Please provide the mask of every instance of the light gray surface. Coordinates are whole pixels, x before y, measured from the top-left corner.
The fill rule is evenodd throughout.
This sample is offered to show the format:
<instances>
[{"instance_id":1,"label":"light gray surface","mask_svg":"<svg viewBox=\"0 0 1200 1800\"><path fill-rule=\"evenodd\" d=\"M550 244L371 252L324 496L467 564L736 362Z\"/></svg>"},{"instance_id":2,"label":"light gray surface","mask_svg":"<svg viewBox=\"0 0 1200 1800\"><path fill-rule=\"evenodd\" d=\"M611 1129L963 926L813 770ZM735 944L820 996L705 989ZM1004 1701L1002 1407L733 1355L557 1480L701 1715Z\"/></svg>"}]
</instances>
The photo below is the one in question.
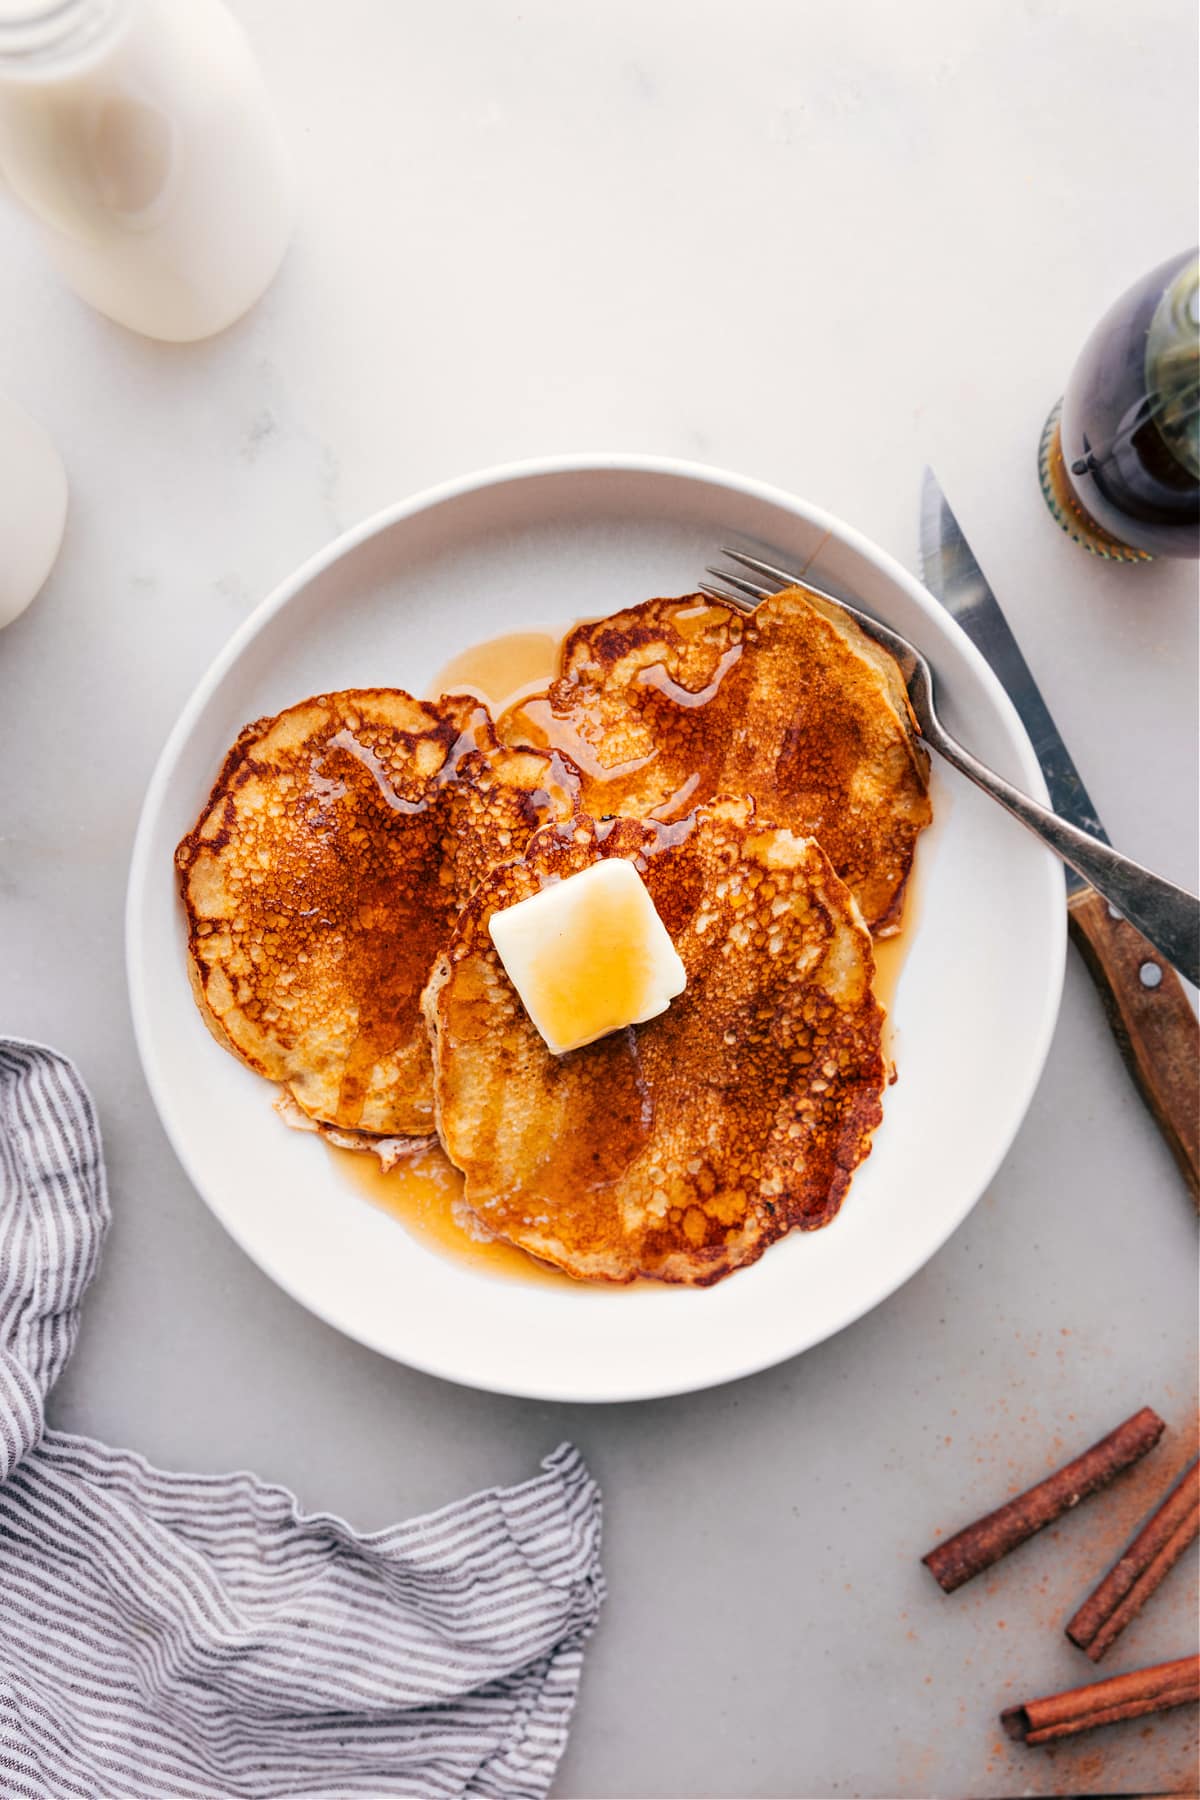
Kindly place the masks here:
<instances>
[{"instance_id":1,"label":"light gray surface","mask_svg":"<svg viewBox=\"0 0 1200 1800\"><path fill-rule=\"evenodd\" d=\"M1194 230L1194 20L1181 0L1128 9L1084 0L838 7L600 4L396 8L354 0L302 31L280 0L244 6L302 165L302 227L281 278L252 318L211 344L176 350L135 341L62 294L21 222L0 211L0 384L45 420L67 460L74 500L61 565L35 608L0 638L0 1022L75 1055L95 1092L107 1140L116 1224L53 1418L182 1467L251 1466L365 1526L525 1472L564 1434L580 1444L605 1488L610 1595L557 1790L563 1795L944 1795L1163 1790L1190 1783L1195 1715L1119 1728L1056 1754L997 1747L998 1706L1090 1675L1058 1630L1159 1477L1148 1467L987 1580L947 1600L916 1561L929 1542L1149 1401L1174 1427L1153 1463L1178 1462L1195 1405L1194 1218L1175 1169L1124 1075L1091 986L1072 952L1058 1034L1036 1103L991 1192L933 1264L870 1318L800 1360L736 1387L665 1403L582 1412L480 1396L409 1373L345 1342L296 1308L240 1255L187 1185L150 1110L127 1023L120 935L125 866L143 787L173 716L213 652L268 587L335 530L389 499L466 468L545 451L614 446L708 458L807 493L914 565L919 467L931 459L1015 626L1116 843L1179 881L1196 876L1195 568L1102 568L1048 522L1033 477L1038 430L1095 315ZM1195 1550L1109 1660L1117 1670L1191 1649Z\"/></svg>"}]
</instances>

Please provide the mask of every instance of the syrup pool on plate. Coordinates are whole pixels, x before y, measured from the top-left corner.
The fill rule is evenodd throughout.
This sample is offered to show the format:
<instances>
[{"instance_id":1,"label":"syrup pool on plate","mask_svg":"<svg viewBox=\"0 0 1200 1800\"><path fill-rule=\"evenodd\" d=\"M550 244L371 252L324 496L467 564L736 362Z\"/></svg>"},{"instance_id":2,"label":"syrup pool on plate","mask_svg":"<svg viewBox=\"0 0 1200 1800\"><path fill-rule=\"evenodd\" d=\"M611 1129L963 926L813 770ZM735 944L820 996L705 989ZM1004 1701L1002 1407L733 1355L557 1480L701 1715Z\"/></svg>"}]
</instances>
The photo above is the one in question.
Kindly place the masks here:
<instances>
[{"instance_id":1,"label":"syrup pool on plate","mask_svg":"<svg viewBox=\"0 0 1200 1800\"><path fill-rule=\"evenodd\" d=\"M454 656L431 681L426 692L429 698L467 690L485 700L496 715L531 691L543 688L557 675L561 638L551 632L514 632L475 644Z\"/></svg>"},{"instance_id":2,"label":"syrup pool on plate","mask_svg":"<svg viewBox=\"0 0 1200 1800\"><path fill-rule=\"evenodd\" d=\"M385 1173L374 1154L325 1145L343 1177L367 1199L399 1221L419 1242L462 1265L489 1275L561 1286L574 1284L568 1276L502 1240L487 1235L463 1200L463 1177L437 1145L407 1155Z\"/></svg>"},{"instance_id":3,"label":"syrup pool on plate","mask_svg":"<svg viewBox=\"0 0 1200 1800\"><path fill-rule=\"evenodd\" d=\"M903 1076L902 1041L898 1047L895 1014L896 996L916 930L922 902L924 871L921 850L919 846L906 886L899 930L893 936L873 938L875 970L871 988L885 1013L882 1037L882 1047L885 1058Z\"/></svg>"}]
</instances>

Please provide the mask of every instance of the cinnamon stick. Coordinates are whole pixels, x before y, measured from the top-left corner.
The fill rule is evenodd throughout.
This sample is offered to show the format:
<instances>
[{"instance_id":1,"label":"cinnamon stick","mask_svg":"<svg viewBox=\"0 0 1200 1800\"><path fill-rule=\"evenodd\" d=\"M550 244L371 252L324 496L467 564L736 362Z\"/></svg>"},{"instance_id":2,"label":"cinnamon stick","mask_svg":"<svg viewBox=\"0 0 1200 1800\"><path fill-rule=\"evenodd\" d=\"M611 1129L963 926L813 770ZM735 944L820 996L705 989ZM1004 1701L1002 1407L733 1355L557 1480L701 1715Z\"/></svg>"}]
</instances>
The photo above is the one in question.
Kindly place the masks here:
<instances>
[{"instance_id":1,"label":"cinnamon stick","mask_svg":"<svg viewBox=\"0 0 1200 1800\"><path fill-rule=\"evenodd\" d=\"M966 1527L922 1558L946 1593L954 1591L1113 1479L1153 1448L1165 1429L1164 1421L1151 1409L1145 1406L1104 1438L1043 1481Z\"/></svg>"},{"instance_id":2,"label":"cinnamon stick","mask_svg":"<svg viewBox=\"0 0 1200 1800\"><path fill-rule=\"evenodd\" d=\"M1200 1700L1200 1656L1192 1656L1136 1671L1010 1708L999 1715L1007 1735L1032 1745L1045 1743L1104 1725Z\"/></svg>"},{"instance_id":3,"label":"cinnamon stick","mask_svg":"<svg viewBox=\"0 0 1200 1800\"><path fill-rule=\"evenodd\" d=\"M1066 1625L1066 1635L1095 1662L1099 1661L1123 1629L1133 1620L1200 1530L1200 1459L1190 1465L1087 1600Z\"/></svg>"}]
</instances>

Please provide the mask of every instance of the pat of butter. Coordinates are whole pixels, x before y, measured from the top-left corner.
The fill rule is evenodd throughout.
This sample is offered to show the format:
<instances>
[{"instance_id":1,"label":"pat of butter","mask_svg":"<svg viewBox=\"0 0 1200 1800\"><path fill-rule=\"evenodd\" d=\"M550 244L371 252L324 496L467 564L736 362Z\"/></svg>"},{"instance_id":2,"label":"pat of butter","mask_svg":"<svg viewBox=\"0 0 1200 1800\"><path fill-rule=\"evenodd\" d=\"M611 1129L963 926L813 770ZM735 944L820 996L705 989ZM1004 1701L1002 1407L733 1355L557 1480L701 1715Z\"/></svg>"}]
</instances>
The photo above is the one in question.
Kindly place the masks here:
<instances>
[{"instance_id":1,"label":"pat of butter","mask_svg":"<svg viewBox=\"0 0 1200 1800\"><path fill-rule=\"evenodd\" d=\"M491 916L489 928L493 944L530 1018L553 1054L564 1054L617 1030L659 1016L686 986L686 970L643 882L631 862L614 856L598 862Z\"/></svg>"}]
</instances>

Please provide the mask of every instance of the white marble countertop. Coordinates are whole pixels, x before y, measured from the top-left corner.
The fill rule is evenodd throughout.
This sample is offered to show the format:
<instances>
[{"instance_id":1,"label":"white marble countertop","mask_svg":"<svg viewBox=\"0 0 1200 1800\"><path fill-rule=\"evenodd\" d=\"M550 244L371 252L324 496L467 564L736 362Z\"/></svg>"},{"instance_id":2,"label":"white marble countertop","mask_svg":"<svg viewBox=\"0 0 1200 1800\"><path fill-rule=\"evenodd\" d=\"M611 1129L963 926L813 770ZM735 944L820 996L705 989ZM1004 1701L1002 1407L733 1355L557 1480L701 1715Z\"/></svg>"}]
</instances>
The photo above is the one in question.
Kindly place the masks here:
<instances>
[{"instance_id":1,"label":"white marble countertop","mask_svg":"<svg viewBox=\"0 0 1200 1800\"><path fill-rule=\"evenodd\" d=\"M46 592L0 640L0 1027L50 1041L78 1059L101 1108L116 1211L110 1242L52 1417L178 1466L248 1465L366 1526L526 1472L564 1435L579 1443L605 1487L609 1592L557 1792L577 1796L979 1795L1157 1791L1191 1784L1194 1714L1121 1727L1054 1754L998 1745L999 1706L1089 1678L1058 1629L1158 1478L1143 1471L975 1588L946 1600L916 1561L936 1528L962 1521L1148 1401L1168 1418L1177 1463L1194 1413L1194 1218L1178 1174L1127 1078L1074 951L1050 1063L1023 1130L986 1198L933 1263L873 1315L808 1355L746 1383L655 1405L571 1410L463 1392L388 1363L320 1326L250 1266L189 1187L151 1108L132 1040L123 981L122 908L128 852L146 779L174 715L215 651L268 588L335 532L397 496L473 467L555 450L624 449L678 454L758 475L826 505L914 565L919 471L933 462L1011 618L1116 842L1179 881L1196 876L1196 567L1108 568L1087 557L1048 520L1034 478L1037 436L1086 332L1113 297L1195 232L1195 16L1183 0L917 0L917 4L687 0L469 0L416 8L349 0L332 10L241 0L301 167L302 219L283 273L253 315L214 342L181 349L141 341L89 313L56 283L23 221L0 209L0 385L45 421L68 463L73 503L62 557ZM1121 1669L1189 1651L1195 1551L1109 1660Z\"/></svg>"}]
</instances>

